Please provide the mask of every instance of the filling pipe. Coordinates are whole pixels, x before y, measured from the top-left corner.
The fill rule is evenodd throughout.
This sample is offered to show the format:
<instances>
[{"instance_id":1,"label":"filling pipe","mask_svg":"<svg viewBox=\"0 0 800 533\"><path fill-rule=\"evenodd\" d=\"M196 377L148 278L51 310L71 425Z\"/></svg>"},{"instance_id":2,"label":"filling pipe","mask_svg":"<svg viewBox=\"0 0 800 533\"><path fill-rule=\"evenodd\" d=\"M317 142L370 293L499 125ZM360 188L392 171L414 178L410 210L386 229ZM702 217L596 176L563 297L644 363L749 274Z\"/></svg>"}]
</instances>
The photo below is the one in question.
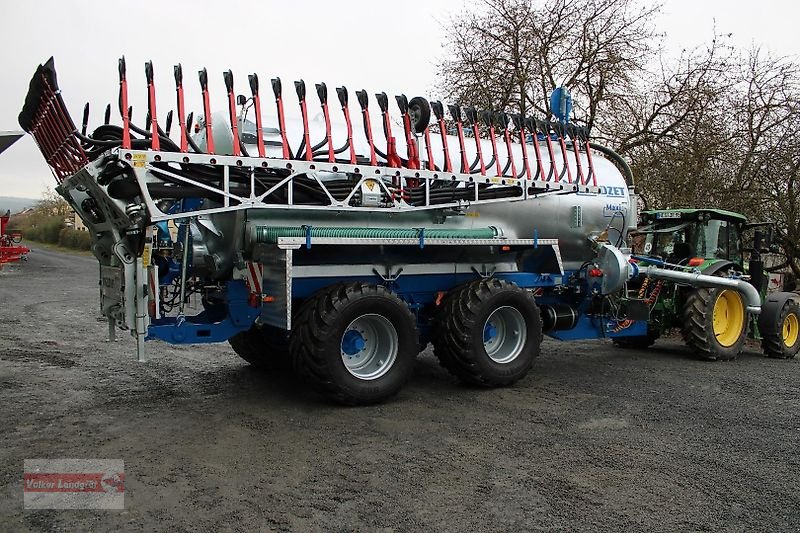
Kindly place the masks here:
<instances>
[{"instance_id":1,"label":"filling pipe","mask_svg":"<svg viewBox=\"0 0 800 533\"><path fill-rule=\"evenodd\" d=\"M748 281L706 275L698 273L682 272L663 269L651 266L644 270L644 274L652 278L668 280L689 285L695 287L710 287L735 290L741 294L746 301L746 308L747 312L757 315L761 313L761 298L757 290Z\"/></svg>"}]
</instances>

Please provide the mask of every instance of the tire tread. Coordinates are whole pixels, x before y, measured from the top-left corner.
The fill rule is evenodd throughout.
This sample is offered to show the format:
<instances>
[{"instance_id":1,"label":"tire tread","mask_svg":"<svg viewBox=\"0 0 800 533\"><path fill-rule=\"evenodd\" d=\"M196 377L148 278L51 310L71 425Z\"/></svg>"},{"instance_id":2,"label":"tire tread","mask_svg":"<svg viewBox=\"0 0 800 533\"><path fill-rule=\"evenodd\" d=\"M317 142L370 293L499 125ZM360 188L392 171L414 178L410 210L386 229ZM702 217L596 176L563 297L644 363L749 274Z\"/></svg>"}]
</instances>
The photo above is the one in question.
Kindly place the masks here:
<instances>
[{"instance_id":1,"label":"tire tread","mask_svg":"<svg viewBox=\"0 0 800 533\"><path fill-rule=\"evenodd\" d=\"M336 402L347 405L364 405L378 402L395 394L406 383L410 376L410 372L405 375L399 385L379 398L369 399L356 395L337 382L330 366L329 353L331 339L337 335L335 331L338 317L342 311L358 299L378 296L390 300L405 310L405 319L415 324L415 318L403 301L384 286L361 283L337 284L324 290L304 302L297 316L296 325L290 339L290 350L292 357L294 370L312 389ZM418 339L411 339L406 342L413 342L416 351Z\"/></svg>"},{"instance_id":2,"label":"tire tread","mask_svg":"<svg viewBox=\"0 0 800 533\"><path fill-rule=\"evenodd\" d=\"M457 287L449 292L440 306L434 325L433 336L434 352L442 367L465 383L486 387L505 386L515 382L526 374L538 354L542 336L541 320L532 297L525 290L510 282L493 278L488 278ZM510 291L523 294L530 299L536 311L535 316L538 321L538 339L531 339L535 344L535 352L521 372L505 376L487 375L478 363L474 352L476 348L472 344L472 333L475 327L479 327L478 320L479 314L490 299L504 291Z\"/></svg>"}]
</instances>

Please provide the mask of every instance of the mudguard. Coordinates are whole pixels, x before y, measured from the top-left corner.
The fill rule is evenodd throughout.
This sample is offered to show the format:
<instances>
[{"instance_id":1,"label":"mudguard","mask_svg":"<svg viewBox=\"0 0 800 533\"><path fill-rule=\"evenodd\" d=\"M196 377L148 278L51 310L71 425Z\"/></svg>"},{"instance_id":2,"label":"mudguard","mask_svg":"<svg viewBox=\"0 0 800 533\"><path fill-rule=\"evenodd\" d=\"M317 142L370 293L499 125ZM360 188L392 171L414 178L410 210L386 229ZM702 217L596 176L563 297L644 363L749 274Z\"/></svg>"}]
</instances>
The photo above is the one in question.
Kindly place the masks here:
<instances>
[{"instance_id":1,"label":"mudguard","mask_svg":"<svg viewBox=\"0 0 800 533\"><path fill-rule=\"evenodd\" d=\"M706 267L701 270L702 274L707 275L713 275L731 266L735 266L735 263L724 259L712 263Z\"/></svg>"},{"instance_id":2,"label":"mudguard","mask_svg":"<svg viewBox=\"0 0 800 533\"><path fill-rule=\"evenodd\" d=\"M778 322L782 310L787 301L794 299L800 302L800 295L792 292L775 292L768 295L762 305L762 310L759 317L758 324L759 331L763 334L776 334L781 326Z\"/></svg>"}]
</instances>

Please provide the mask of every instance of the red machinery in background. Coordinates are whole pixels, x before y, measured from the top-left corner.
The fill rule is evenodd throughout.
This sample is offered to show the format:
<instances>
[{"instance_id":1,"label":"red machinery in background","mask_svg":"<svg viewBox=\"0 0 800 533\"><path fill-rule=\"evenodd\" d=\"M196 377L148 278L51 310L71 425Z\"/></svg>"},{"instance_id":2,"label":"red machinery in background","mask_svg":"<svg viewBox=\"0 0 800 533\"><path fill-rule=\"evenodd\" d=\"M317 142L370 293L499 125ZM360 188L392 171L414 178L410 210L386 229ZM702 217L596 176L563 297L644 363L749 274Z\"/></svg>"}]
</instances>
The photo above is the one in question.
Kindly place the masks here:
<instances>
[{"instance_id":1,"label":"red machinery in background","mask_svg":"<svg viewBox=\"0 0 800 533\"><path fill-rule=\"evenodd\" d=\"M28 248L19 244L22 239L22 233L16 232L6 233L6 229L10 216L10 211L0 217L0 265L21 260L27 260L27 255L30 251Z\"/></svg>"},{"instance_id":2,"label":"red machinery in background","mask_svg":"<svg viewBox=\"0 0 800 533\"><path fill-rule=\"evenodd\" d=\"M22 234L18 232L7 233L7 225L10 218L10 211L7 211L4 215L0 216L0 266L5 263L13 262L27 259L27 255L30 251L28 248L19 244L22 239ZM0 154L4 151L20 138L24 132L8 131L0 132Z\"/></svg>"}]
</instances>

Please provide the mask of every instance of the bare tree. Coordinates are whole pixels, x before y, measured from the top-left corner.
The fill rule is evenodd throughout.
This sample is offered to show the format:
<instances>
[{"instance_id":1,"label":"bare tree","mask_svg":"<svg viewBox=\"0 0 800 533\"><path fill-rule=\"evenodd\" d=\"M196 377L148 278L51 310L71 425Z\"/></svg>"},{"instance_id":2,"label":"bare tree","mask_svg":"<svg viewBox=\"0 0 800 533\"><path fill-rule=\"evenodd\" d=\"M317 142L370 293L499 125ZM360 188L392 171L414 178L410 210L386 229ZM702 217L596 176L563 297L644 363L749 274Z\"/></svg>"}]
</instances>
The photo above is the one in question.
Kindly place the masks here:
<instances>
[{"instance_id":1,"label":"bare tree","mask_svg":"<svg viewBox=\"0 0 800 533\"><path fill-rule=\"evenodd\" d=\"M48 188L44 195L44 198L36 203L36 211L43 216L66 217L72 214L73 210L64 199L52 190Z\"/></svg>"},{"instance_id":2,"label":"bare tree","mask_svg":"<svg viewBox=\"0 0 800 533\"><path fill-rule=\"evenodd\" d=\"M800 66L793 60L771 57L756 49L743 54L730 47L728 36L716 36L706 45L671 58L661 52L653 22L657 9L633 0L558 0L534 3L530 0L479 0L474 10L458 15L452 22L445 47L450 54L441 66L444 74L440 88L451 100L488 109L497 109L549 117L548 96L555 87L565 84L572 92L577 120L590 126L594 140L612 147L630 161L639 189L651 207L718 207L740 212L754 219L775 220L787 263L800 278Z\"/></svg>"},{"instance_id":3,"label":"bare tree","mask_svg":"<svg viewBox=\"0 0 800 533\"><path fill-rule=\"evenodd\" d=\"M448 98L490 109L503 109L526 114L535 113L549 117L548 98L553 88L563 84L572 90L577 115L592 128L603 104L627 94L654 51L652 19L659 7L643 7L633 0L557 0L553 2L535 3L529 0L481 0L475 9L453 19L445 47L450 54L441 66L444 75L440 87Z\"/></svg>"},{"instance_id":4,"label":"bare tree","mask_svg":"<svg viewBox=\"0 0 800 533\"><path fill-rule=\"evenodd\" d=\"M652 116L651 110L640 111L645 105L631 106L626 112L636 126L631 134L620 134L617 146L631 161L642 192L652 207L718 207L746 214L752 219L774 221L786 258L785 264L800 276L800 204L797 199L800 192L800 67L788 59L771 57L756 49L744 54L734 53L716 54L712 45L702 57L699 69L684 70L692 75L665 79L665 91L639 95L638 99L643 102L652 97L654 108L668 102L670 111L659 116L653 127L641 128L641 117Z\"/></svg>"},{"instance_id":5,"label":"bare tree","mask_svg":"<svg viewBox=\"0 0 800 533\"><path fill-rule=\"evenodd\" d=\"M755 202L749 206L749 211L776 222L779 239L785 253L786 264L800 277L800 204L797 199L800 192L800 65L786 58L774 58L755 48L742 63L741 82L732 96L731 106L736 126L736 162L731 174L731 184L734 189L749 192Z\"/></svg>"},{"instance_id":6,"label":"bare tree","mask_svg":"<svg viewBox=\"0 0 800 533\"><path fill-rule=\"evenodd\" d=\"M723 173L731 136L727 96L734 82L729 73L736 64L730 48L718 37L707 46L684 52L675 60L662 59L657 72L642 77L636 90L626 98L615 102L612 117L602 119L602 137L631 162L639 188L650 207L695 207L711 204L725 179Z\"/></svg>"}]
</instances>

